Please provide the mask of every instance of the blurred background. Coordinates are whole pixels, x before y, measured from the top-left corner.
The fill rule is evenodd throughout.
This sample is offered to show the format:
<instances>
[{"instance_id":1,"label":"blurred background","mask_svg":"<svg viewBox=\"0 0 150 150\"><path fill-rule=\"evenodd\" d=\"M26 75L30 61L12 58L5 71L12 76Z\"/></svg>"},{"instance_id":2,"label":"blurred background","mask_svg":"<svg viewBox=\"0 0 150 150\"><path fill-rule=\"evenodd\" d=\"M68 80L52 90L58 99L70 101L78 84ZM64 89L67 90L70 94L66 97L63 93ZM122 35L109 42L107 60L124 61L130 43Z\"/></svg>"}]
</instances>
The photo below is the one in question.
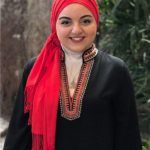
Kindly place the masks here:
<instances>
[{"instance_id":1,"label":"blurred background","mask_svg":"<svg viewBox=\"0 0 150 150\"><path fill-rule=\"evenodd\" d=\"M143 150L150 150L150 0L98 0L101 14L100 21L100 25L97 33L96 44L99 49L121 58L125 61L129 68L135 88L135 92L140 128L143 144ZM0 0L0 10L1 24L0 29L1 33L0 48L0 149L2 149L3 142L7 132L8 123L12 112L15 101L17 91L22 74L25 63L32 57L37 56L50 32L49 21L50 15L50 11L52 0Z\"/></svg>"}]
</instances>

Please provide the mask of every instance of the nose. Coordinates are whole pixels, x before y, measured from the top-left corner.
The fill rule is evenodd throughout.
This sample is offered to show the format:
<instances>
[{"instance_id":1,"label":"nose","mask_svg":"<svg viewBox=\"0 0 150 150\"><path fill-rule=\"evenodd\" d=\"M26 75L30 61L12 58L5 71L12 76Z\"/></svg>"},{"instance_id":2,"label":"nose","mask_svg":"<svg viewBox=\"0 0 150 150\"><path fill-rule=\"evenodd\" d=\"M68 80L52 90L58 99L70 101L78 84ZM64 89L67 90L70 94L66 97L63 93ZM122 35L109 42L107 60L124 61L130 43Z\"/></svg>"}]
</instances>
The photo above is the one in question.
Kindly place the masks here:
<instances>
[{"instance_id":1,"label":"nose","mask_svg":"<svg viewBox=\"0 0 150 150\"><path fill-rule=\"evenodd\" d=\"M80 24L79 23L75 23L74 25L73 23L72 32L73 34L77 34L78 35L82 33L82 28Z\"/></svg>"}]
</instances>

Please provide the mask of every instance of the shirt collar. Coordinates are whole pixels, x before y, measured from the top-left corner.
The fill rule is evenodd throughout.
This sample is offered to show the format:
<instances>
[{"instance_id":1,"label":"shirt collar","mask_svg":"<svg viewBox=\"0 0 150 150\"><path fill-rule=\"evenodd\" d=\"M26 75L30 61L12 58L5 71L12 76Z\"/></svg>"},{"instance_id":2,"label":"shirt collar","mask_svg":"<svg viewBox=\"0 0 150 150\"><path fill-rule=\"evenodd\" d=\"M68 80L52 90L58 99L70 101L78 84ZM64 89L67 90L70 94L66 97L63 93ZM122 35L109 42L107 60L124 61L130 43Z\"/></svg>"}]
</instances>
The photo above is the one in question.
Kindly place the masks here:
<instances>
[{"instance_id":1,"label":"shirt collar","mask_svg":"<svg viewBox=\"0 0 150 150\"><path fill-rule=\"evenodd\" d=\"M95 44L93 44L92 47L91 47L83 52L84 53L77 53L75 54L75 52L72 52L68 50L64 50L64 48L62 45L61 57L61 61L65 61L65 52L71 52L72 54L78 55L82 55L83 63L88 61L92 59L97 55L98 51L96 47L95 48Z\"/></svg>"}]
</instances>

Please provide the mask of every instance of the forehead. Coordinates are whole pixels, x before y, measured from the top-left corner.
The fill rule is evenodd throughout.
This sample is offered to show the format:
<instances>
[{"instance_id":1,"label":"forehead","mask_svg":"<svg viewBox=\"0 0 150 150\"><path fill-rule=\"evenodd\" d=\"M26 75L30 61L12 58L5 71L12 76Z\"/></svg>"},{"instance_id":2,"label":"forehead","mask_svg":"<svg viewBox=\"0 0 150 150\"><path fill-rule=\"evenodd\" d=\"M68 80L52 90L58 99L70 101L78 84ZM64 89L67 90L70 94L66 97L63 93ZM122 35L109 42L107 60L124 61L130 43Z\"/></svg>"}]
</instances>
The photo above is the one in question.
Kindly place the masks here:
<instances>
[{"instance_id":1,"label":"forehead","mask_svg":"<svg viewBox=\"0 0 150 150\"><path fill-rule=\"evenodd\" d=\"M92 12L86 7L83 5L77 3L73 3L68 5L60 12L59 17L64 16L77 16L82 15L80 16L87 14L85 15L89 15L93 16Z\"/></svg>"}]
</instances>

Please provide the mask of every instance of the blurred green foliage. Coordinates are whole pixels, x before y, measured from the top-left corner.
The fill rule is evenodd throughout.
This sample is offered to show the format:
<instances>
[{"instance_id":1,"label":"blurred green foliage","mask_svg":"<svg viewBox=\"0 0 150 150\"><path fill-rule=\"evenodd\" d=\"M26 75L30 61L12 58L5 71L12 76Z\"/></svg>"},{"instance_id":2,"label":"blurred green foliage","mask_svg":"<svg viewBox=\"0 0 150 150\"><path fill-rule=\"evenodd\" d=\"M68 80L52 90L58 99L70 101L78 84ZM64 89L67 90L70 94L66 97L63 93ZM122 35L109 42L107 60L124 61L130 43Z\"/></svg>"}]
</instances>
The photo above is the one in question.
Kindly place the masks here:
<instances>
[{"instance_id":1,"label":"blurred green foliage","mask_svg":"<svg viewBox=\"0 0 150 150\"><path fill-rule=\"evenodd\" d=\"M143 142L143 150L150 150L150 138L144 141Z\"/></svg>"},{"instance_id":2,"label":"blurred green foliage","mask_svg":"<svg viewBox=\"0 0 150 150\"><path fill-rule=\"evenodd\" d=\"M150 0L102 0L104 1L99 0L98 3L99 3L101 15L100 27L99 27L96 41L99 48L121 58L125 61L128 66L132 76L135 87L135 94L137 102L139 115L140 125L141 130L143 139L150 137ZM145 146L145 150L147 150Z\"/></svg>"}]
</instances>

